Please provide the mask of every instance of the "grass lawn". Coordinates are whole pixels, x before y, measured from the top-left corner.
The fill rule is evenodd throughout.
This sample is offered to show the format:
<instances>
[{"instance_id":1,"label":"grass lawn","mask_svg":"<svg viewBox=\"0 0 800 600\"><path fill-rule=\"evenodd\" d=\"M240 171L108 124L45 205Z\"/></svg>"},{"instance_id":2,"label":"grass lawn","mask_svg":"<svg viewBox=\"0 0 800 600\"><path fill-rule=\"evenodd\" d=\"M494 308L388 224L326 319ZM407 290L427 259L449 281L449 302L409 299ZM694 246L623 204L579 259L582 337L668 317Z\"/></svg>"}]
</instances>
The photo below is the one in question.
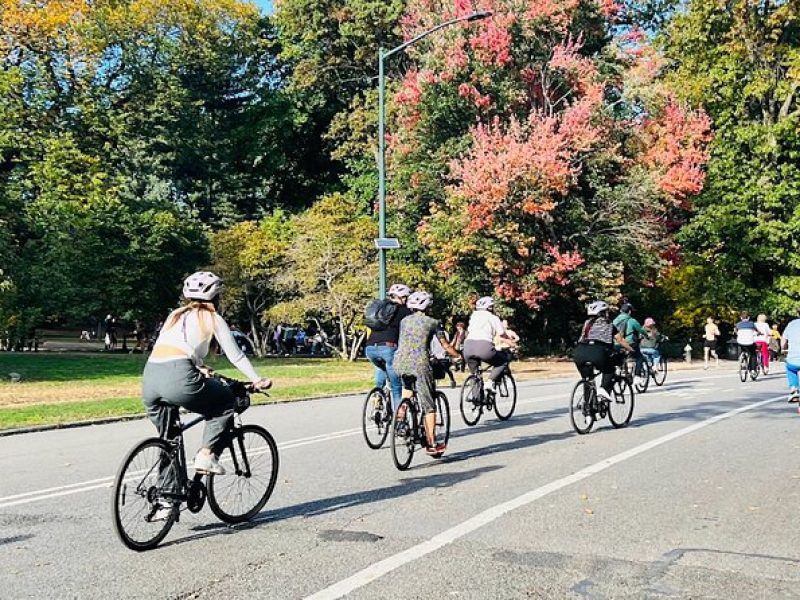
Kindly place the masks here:
<instances>
[{"instance_id":1,"label":"grass lawn","mask_svg":"<svg viewBox=\"0 0 800 600\"><path fill-rule=\"evenodd\" d=\"M0 429L69 422L98 418L143 413L140 397L141 375L147 358L140 355L89 353L0 353ZM352 363L332 359L292 358L253 359L257 371L273 379L274 385L270 399L257 395L252 399L259 403L364 391L370 386L372 367L365 360ZM223 357L208 362L220 373L234 377L242 377ZM22 375L22 383L11 383L8 376L13 372Z\"/></svg>"}]
</instances>

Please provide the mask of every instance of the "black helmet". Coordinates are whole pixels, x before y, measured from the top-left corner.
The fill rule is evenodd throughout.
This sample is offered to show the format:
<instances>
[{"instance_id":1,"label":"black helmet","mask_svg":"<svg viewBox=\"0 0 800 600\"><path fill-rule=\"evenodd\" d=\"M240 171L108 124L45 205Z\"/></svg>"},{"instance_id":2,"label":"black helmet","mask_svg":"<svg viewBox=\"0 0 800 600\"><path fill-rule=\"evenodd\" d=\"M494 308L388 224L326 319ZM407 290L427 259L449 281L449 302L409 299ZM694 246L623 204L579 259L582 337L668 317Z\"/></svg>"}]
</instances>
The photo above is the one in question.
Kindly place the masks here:
<instances>
[{"instance_id":1,"label":"black helmet","mask_svg":"<svg viewBox=\"0 0 800 600\"><path fill-rule=\"evenodd\" d=\"M627 314L630 314L634 309L633 305L628 302L624 302L624 303L620 305L620 312Z\"/></svg>"}]
</instances>

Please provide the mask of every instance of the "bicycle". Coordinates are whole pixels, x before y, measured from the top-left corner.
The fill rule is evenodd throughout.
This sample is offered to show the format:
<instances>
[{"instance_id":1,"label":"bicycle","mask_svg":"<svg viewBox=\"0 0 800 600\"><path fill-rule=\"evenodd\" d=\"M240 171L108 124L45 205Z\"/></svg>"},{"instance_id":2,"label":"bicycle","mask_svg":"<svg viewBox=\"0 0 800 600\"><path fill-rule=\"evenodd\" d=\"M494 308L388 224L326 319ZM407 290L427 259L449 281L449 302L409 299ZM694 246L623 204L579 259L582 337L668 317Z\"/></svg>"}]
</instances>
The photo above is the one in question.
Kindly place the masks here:
<instances>
[{"instance_id":1,"label":"bicycle","mask_svg":"<svg viewBox=\"0 0 800 600\"><path fill-rule=\"evenodd\" d=\"M656 386L663 386L668 372L668 363L667 358L663 355L660 356L659 364L655 365L654 363L654 359L651 355L645 354L646 361L649 374Z\"/></svg>"},{"instance_id":2,"label":"bicycle","mask_svg":"<svg viewBox=\"0 0 800 600\"><path fill-rule=\"evenodd\" d=\"M270 497L276 484L279 462L277 446L271 434L264 428L253 424L242 425L240 416L250 405L250 394L255 392L251 385L221 376L214 375L232 388L235 399L235 417L229 433L228 444L219 459L233 464L226 476L194 472L192 479L188 477L183 435L185 431L205 420L201 415L187 422L181 422L178 407L168 406L168 426L161 436L145 439L130 450L124 459L115 478L112 499L113 527L121 541L131 550L144 551L156 547L180 518L182 503L191 513L198 513L207 501L213 513L222 521L233 524L249 521L261 510Z\"/></svg>"},{"instance_id":3,"label":"bicycle","mask_svg":"<svg viewBox=\"0 0 800 600\"><path fill-rule=\"evenodd\" d=\"M741 383L747 380L748 374L752 381L755 381L758 377L763 367L761 363L761 358L760 353L756 352L751 358L749 350L742 350L739 357L739 375Z\"/></svg>"},{"instance_id":4,"label":"bicycle","mask_svg":"<svg viewBox=\"0 0 800 600\"><path fill-rule=\"evenodd\" d=\"M365 399L362 415L362 430L367 445L372 449L380 449L387 439L393 415L389 382L387 374L383 387L376 386L369 391ZM374 364L386 373L386 365L383 359L377 358Z\"/></svg>"},{"instance_id":5,"label":"bicycle","mask_svg":"<svg viewBox=\"0 0 800 600\"><path fill-rule=\"evenodd\" d=\"M412 391L412 397L403 399L397 410L398 417L394 419L391 443L393 462L397 469L403 471L408 469L417 446L427 447L427 439L422 416L422 410L418 397L414 381L406 381ZM443 392L437 391L434 398L436 414L434 440L439 439L446 445L449 439L450 431L450 410L447 398ZM440 458L442 454L432 454L432 458Z\"/></svg>"},{"instance_id":6,"label":"bicycle","mask_svg":"<svg viewBox=\"0 0 800 600\"><path fill-rule=\"evenodd\" d=\"M636 359L635 355L628 353L620 368L622 375L630 385L635 387L636 392L641 393L645 393L649 386L649 381L652 376L651 364L643 358L641 361L641 369L643 373L638 382L635 380L634 375L636 371Z\"/></svg>"},{"instance_id":7,"label":"bicycle","mask_svg":"<svg viewBox=\"0 0 800 600\"><path fill-rule=\"evenodd\" d=\"M462 386L460 401L460 412L466 425L473 426L477 424L484 410L489 411L493 410L499 419L503 421L510 419L514 412L517 399L516 383L507 364L503 373L498 381L493 385L493 389L485 389L483 374L492 367L482 368L480 362L475 372L467 377Z\"/></svg>"},{"instance_id":8,"label":"bicycle","mask_svg":"<svg viewBox=\"0 0 800 600\"><path fill-rule=\"evenodd\" d=\"M573 391L570 403L570 420L575 431L581 435L589 433L598 419L602 419L608 416L613 427L617 429L627 427L632 417L635 400L633 387L629 380L629 375L623 374L623 368L619 366L614 375L613 398L609 400L604 398L599 399L595 380L599 372L593 369L592 377L588 379L582 378L576 385ZM587 362L587 366L594 366Z\"/></svg>"}]
</instances>

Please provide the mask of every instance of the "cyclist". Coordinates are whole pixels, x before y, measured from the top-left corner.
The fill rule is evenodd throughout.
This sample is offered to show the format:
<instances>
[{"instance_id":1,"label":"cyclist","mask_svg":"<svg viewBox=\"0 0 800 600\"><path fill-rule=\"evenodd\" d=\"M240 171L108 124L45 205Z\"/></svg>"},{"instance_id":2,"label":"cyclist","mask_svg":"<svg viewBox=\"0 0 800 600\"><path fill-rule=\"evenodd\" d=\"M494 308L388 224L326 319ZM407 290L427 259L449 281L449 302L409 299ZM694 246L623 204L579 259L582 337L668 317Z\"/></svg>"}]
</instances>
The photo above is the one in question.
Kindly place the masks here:
<instances>
[{"instance_id":1,"label":"cyclist","mask_svg":"<svg viewBox=\"0 0 800 600\"><path fill-rule=\"evenodd\" d=\"M642 384L642 363L643 359L640 349L640 339L645 333L643 327L632 315L634 308L629 302L623 302L620 306L620 314L614 319L613 324L620 332L631 348L631 352L635 358L635 366L634 373L637 384Z\"/></svg>"},{"instance_id":2,"label":"cyclist","mask_svg":"<svg viewBox=\"0 0 800 600\"><path fill-rule=\"evenodd\" d=\"M745 353L748 358L748 369L755 370L756 358L755 354L756 328L755 324L751 321L748 312L744 311L740 313L740 320L735 326L735 330L737 342L740 348L740 353Z\"/></svg>"},{"instance_id":3,"label":"cyclist","mask_svg":"<svg viewBox=\"0 0 800 600\"><path fill-rule=\"evenodd\" d=\"M495 383L499 380L505 370L510 358L506 351L498 351L495 346L496 339L512 342L512 338L507 334L506 329L499 317L494 314L494 302L492 298L487 296L477 300L474 311L470 317L463 353L471 373L475 373L481 361L485 362L493 367L489 378Z\"/></svg>"},{"instance_id":4,"label":"cyclist","mask_svg":"<svg viewBox=\"0 0 800 600\"><path fill-rule=\"evenodd\" d=\"M759 314L755 326L756 328L755 343L757 351L761 353L762 363L766 370L769 366L770 357L769 352L769 344L771 337L771 330L770 326L767 322L767 318L765 314Z\"/></svg>"},{"instance_id":5,"label":"cyclist","mask_svg":"<svg viewBox=\"0 0 800 600\"><path fill-rule=\"evenodd\" d=\"M402 392L402 383L393 366L394 357L398 347L400 322L412 313L406 306L406 301L411 293L410 287L403 284L393 284L388 291L388 300L398 305L388 326L379 330L372 330L366 341L365 355L375 367L375 385L382 388L385 384L387 375L391 389L391 401L395 411L400 404ZM382 366L377 365L382 362Z\"/></svg>"},{"instance_id":6,"label":"cyclist","mask_svg":"<svg viewBox=\"0 0 800 600\"><path fill-rule=\"evenodd\" d=\"M657 329L655 320L649 317L644 320L644 334L640 341L640 352L645 356L650 356L653 368L657 369L661 360L661 355L658 348L660 344L665 338Z\"/></svg>"},{"instance_id":7,"label":"cyclist","mask_svg":"<svg viewBox=\"0 0 800 600\"><path fill-rule=\"evenodd\" d=\"M611 400L615 367L621 365L624 355L615 351L614 342L629 352L634 352L633 348L613 323L608 318L609 305L603 301L595 301L587 307L588 320L584 324L573 358L579 372L584 379L591 379L595 369L602 373L601 385L598 391L598 395L607 400Z\"/></svg>"},{"instance_id":8,"label":"cyclist","mask_svg":"<svg viewBox=\"0 0 800 600\"><path fill-rule=\"evenodd\" d=\"M785 363L785 367L788 384L790 388L790 394L788 402L793 403L797 403L800 399L800 385L798 381L798 371L800 371L800 318L795 318L785 328L782 335L782 349L788 350ZM800 414L800 405L797 410ZM800 309L798 313L800 316Z\"/></svg>"},{"instance_id":9,"label":"cyclist","mask_svg":"<svg viewBox=\"0 0 800 600\"><path fill-rule=\"evenodd\" d=\"M160 332L144 370L143 379L143 401L149 418L163 435L168 426L166 404L181 407L205 416L206 422L201 448L195 457L194 464L195 471L225 475L225 469L218 462L219 453L224 449L234 410L234 397L229 387L220 381L210 377L212 370L203 365L203 359L207 356L211 339L215 338L227 358L260 390L271 387L271 381L258 375L245 355L236 343L227 324L217 311L222 280L211 272L196 272L184 280L183 295L188 303L169 314Z\"/></svg>"},{"instance_id":10,"label":"cyclist","mask_svg":"<svg viewBox=\"0 0 800 600\"><path fill-rule=\"evenodd\" d=\"M433 301L432 295L424 291L417 291L409 296L406 306L412 311L411 315L402 320L400 327L399 344L394 357L394 369L406 383L409 377L415 378L417 395L423 413L427 442L426 453L440 455L447 449L443 443L437 443L435 439L435 426L436 422L435 401L436 385L430 361L430 348L433 337L437 337L439 343L446 352L457 361L460 357L458 352L450 345L440 327L439 321L424 314ZM398 413L397 418L401 420L405 416Z\"/></svg>"}]
</instances>

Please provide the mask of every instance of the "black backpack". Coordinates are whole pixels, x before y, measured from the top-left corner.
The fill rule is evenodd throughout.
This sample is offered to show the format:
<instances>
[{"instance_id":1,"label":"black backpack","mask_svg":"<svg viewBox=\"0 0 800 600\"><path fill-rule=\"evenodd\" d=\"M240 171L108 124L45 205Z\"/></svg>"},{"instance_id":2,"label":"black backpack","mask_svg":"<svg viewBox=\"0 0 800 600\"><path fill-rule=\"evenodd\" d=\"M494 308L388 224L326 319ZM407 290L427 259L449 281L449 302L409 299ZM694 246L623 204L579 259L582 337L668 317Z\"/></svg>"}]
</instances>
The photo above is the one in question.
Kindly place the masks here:
<instances>
[{"instance_id":1,"label":"black backpack","mask_svg":"<svg viewBox=\"0 0 800 600\"><path fill-rule=\"evenodd\" d=\"M389 300L381 300L377 299L370 302L367 306L365 312L365 322L368 327L374 331L381 331L390 326L400 305Z\"/></svg>"}]
</instances>

